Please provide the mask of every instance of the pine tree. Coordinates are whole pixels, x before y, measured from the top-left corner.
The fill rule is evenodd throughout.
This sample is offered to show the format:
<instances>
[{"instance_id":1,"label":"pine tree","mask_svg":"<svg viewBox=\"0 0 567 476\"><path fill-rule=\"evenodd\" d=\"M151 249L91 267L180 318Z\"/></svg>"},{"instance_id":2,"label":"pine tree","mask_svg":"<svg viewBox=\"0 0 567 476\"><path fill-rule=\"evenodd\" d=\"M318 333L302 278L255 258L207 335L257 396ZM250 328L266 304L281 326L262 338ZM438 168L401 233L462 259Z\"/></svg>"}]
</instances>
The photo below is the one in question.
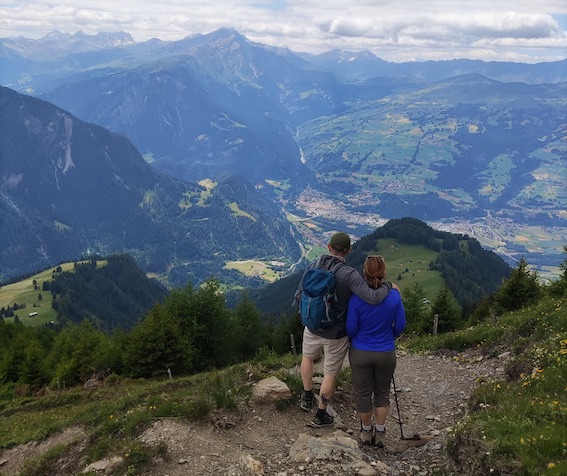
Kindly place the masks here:
<instances>
[{"instance_id":1,"label":"pine tree","mask_svg":"<svg viewBox=\"0 0 567 476\"><path fill-rule=\"evenodd\" d=\"M553 283L550 289L551 294L556 297L567 296L567 258L559 265L562 272L558 280ZM566 254L567 252L567 245L563 249Z\"/></svg>"},{"instance_id":2,"label":"pine tree","mask_svg":"<svg viewBox=\"0 0 567 476\"><path fill-rule=\"evenodd\" d=\"M211 278L196 289L190 284L185 288L172 291L164 303L164 311L176 321L185 340L191 348L191 367L193 372L198 372L215 368L220 368L235 361L234 347L232 343L235 332L235 325L226 306L224 295L220 290L220 285L216 279Z\"/></svg>"},{"instance_id":3,"label":"pine tree","mask_svg":"<svg viewBox=\"0 0 567 476\"><path fill-rule=\"evenodd\" d=\"M404 309L406 314L407 324L407 332L414 332L419 333L428 332L431 330L431 326L426 304L424 302L425 296L425 292L422 286L417 282L415 282L412 287L406 290L403 294Z\"/></svg>"},{"instance_id":4,"label":"pine tree","mask_svg":"<svg viewBox=\"0 0 567 476\"><path fill-rule=\"evenodd\" d=\"M530 272L527 261L522 257L517 268L513 270L510 276L502 285L496 294L495 299L497 304L505 311L512 311L536 302L541 296L541 288L538 282L537 272Z\"/></svg>"},{"instance_id":5,"label":"pine tree","mask_svg":"<svg viewBox=\"0 0 567 476\"><path fill-rule=\"evenodd\" d=\"M200 331L195 337L193 344L197 351L199 359L194 361L195 368L200 371L216 368L221 368L234 361L234 354L230 345L234 329L232 327L229 314L224 297L220 290L219 282L215 279L208 279L199 290L191 295L191 309L196 322L196 328Z\"/></svg>"},{"instance_id":6,"label":"pine tree","mask_svg":"<svg viewBox=\"0 0 567 476\"><path fill-rule=\"evenodd\" d=\"M447 286L443 286L439 291L434 299L431 307L430 318L432 324L435 315L438 314L438 327L437 329L439 333L448 332L457 329L460 325L461 311L456 301Z\"/></svg>"},{"instance_id":7,"label":"pine tree","mask_svg":"<svg viewBox=\"0 0 567 476\"><path fill-rule=\"evenodd\" d=\"M190 365L192 349L182 335L177 321L160 305L156 305L142 322L134 327L126 341L124 361L126 369L134 377L154 377L167 375L168 368L174 374L187 373Z\"/></svg>"},{"instance_id":8,"label":"pine tree","mask_svg":"<svg viewBox=\"0 0 567 476\"><path fill-rule=\"evenodd\" d=\"M108 337L101 331L95 328L89 320L85 319L78 325L72 324L64 328L56 337L47 359L51 368L55 368L54 379L66 385L72 385L84 382L95 373L102 370L100 360L100 349L102 344Z\"/></svg>"},{"instance_id":9,"label":"pine tree","mask_svg":"<svg viewBox=\"0 0 567 476\"><path fill-rule=\"evenodd\" d=\"M248 360L254 356L259 348L266 343L266 326L263 325L260 318L260 314L254 303L250 299L247 292L242 292L242 298L234 308L234 316L236 323L236 346L239 356L242 361Z\"/></svg>"},{"instance_id":10,"label":"pine tree","mask_svg":"<svg viewBox=\"0 0 567 476\"><path fill-rule=\"evenodd\" d=\"M49 383L49 377L44 362L45 349L43 347L36 339L32 339L25 348L25 357L21 366L20 382L31 385L34 388L40 388Z\"/></svg>"}]
</instances>

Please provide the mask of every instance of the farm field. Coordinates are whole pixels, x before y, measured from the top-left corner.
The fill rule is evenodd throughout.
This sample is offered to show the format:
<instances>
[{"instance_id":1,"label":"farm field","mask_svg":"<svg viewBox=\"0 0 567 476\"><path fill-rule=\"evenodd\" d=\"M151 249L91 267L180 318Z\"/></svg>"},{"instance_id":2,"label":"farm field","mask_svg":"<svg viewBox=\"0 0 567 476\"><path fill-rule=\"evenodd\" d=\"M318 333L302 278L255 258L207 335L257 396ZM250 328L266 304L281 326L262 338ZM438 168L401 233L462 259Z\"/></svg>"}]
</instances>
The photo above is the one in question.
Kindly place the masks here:
<instances>
[{"instance_id":1,"label":"farm field","mask_svg":"<svg viewBox=\"0 0 567 476\"><path fill-rule=\"evenodd\" d=\"M280 276L280 274L272 269L271 264L260 261L252 260L247 260L243 261L230 261L225 265L225 269L232 269L238 271L246 276L260 277L267 282L275 282Z\"/></svg>"}]
</instances>

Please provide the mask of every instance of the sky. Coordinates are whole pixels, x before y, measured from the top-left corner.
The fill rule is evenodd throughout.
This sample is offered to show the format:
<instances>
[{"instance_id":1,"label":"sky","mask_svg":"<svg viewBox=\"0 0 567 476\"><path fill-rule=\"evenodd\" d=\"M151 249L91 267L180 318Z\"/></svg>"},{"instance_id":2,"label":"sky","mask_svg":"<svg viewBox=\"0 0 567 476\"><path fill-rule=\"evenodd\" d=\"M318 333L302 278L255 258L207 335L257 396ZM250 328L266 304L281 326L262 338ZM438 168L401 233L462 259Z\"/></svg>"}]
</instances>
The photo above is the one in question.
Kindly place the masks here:
<instances>
[{"instance_id":1,"label":"sky","mask_svg":"<svg viewBox=\"0 0 567 476\"><path fill-rule=\"evenodd\" d=\"M273 46L288 48L295 52L320 53L335 49L354 52L368 50L384 60L396 62L463 58L490 61L512 61L530 63L567 59L567 0L373 0L82 0L32 1L0 0L0 37L24 36L30 38L39 38L54 30L72 34L81 31L87 34L122 31L129 32L137 43L155 38L172 41L197 34L206 34L220 28L233 28L251 41Z\"/></svg>"}]
</instances>

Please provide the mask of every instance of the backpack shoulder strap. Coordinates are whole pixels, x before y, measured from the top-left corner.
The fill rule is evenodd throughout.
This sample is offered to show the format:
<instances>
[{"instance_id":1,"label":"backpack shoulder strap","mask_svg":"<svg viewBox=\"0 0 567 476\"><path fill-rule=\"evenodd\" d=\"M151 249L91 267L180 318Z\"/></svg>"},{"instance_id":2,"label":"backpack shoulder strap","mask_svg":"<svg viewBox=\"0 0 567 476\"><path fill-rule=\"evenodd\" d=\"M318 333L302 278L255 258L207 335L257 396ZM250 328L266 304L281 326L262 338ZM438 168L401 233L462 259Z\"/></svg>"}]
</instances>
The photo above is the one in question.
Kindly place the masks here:
<instances>
[{"instance_id":1,"label":"backpack shoulder strap","mask_svg":"<svg viewBox=\"0 0 567 476\"><path fill-rule=\"evenodd\" d=\"M342 261L343 260L336 259L335 258L330 266L329 265L328 271L334 274L336 273L336 271L344 265L347 264Z\"/></svg>"}]
</instances>

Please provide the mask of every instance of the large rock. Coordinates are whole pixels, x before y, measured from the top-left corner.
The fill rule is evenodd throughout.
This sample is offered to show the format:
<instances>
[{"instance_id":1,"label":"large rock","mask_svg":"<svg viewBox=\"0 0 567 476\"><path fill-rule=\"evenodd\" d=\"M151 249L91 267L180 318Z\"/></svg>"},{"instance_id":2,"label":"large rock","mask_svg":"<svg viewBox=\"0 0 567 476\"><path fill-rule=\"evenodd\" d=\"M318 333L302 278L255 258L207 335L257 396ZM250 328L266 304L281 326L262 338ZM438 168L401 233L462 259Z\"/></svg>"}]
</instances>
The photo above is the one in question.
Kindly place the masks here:
<instances>
[{"instance_id":1,"label":"large rock","mask_svg":"<svg viewBox=\"0 0 567 476\"><path fill-rule=\"evenodd\" d=\"M271 403L280 400L287 400L292 398L292 393L289 387L283 382L277 378L272 376L258 382L253 388L252 396L249 403L256 404Z\"/></svg>"},{"instance_id":2,"label":"large rock","mask_svg":"<svg viewBox=\"0 0 567 476\"><path fill-rule=\"evenodd\" d=\"M123 458L119 456L116 456L111 458L98 461L90 464L83 470L83 474L95 472L100 472L109 473L113 471L115 467L123 462Z\"/></svg>"},{"instance_id":3,"label":"large rock","mask_svg":"<svg viewBox=\"0 0 567 476\"><path fill-rule=\"evenodd\" d=\"M380 462L374 463L375 467L365 461L365 457L358 445L357 441L341 430L337 430L332 433L323 436L319 438L306 434L301 434L292 446L290 450L290 457L294 462L299 463L322 461L326 461L331 462L335 465L341 465L366 476L372 476L378 473L383 474L387 473L388 469L387 465Z\"/></svg>"}]
</instances>

